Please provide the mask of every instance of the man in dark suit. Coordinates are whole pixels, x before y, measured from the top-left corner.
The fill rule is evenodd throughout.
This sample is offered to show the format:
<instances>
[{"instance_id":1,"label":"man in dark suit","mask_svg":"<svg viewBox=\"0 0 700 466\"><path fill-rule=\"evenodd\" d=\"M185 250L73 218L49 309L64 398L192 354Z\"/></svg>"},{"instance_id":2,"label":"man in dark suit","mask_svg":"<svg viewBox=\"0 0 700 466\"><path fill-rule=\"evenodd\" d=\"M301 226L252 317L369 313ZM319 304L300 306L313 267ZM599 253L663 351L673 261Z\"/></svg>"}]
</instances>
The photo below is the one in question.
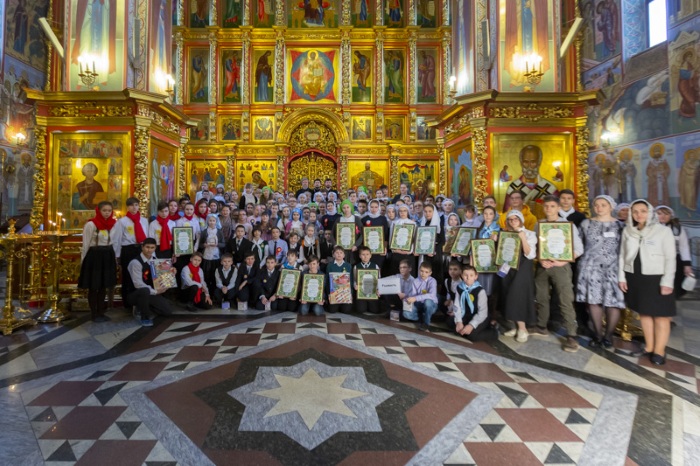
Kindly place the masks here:
<instances>
[{"instance_id":1,"label":"man in dark suit","mask_svg":"<svg viewBox=\"0 0 700 466\"><path fill-rule=\"evenodd\" d=\"M254 296L258 298L254 306L259 310L264 310L266 306L269 302L270 310L277 310L276 292L280 275L280 271L276 267L276 261L274 257L267 256L265 267L259 271L256 280L254 287Z\"/></svg>"},{"instance_id":2,"label":"man in dark suit","mask_svg":"<svg viewBox=\"0 0 700 466\"><path fill-rule=\"evenodd\" d=\"M233 255L234 263L240 266L248 253L252 252L253 243L245 237L245 227L239 224L236 228L234 237L228 240L225 250Z\"/></svg>"},{"instance_id":3,"label":"man in dark suit","mask_svg":"<svg viewBox=\"0 0 700 466\"><path fill-rule=\"evenodd\" d=\"M238 268L235 287L237 295L237 299L239 303L247 303L249 307L254 305L256 303L257 299L253 289L258 276L260 273L260 269L255 266L255 254L249 251L244 257L244 261Z\"/></svg>"}]
</instances>

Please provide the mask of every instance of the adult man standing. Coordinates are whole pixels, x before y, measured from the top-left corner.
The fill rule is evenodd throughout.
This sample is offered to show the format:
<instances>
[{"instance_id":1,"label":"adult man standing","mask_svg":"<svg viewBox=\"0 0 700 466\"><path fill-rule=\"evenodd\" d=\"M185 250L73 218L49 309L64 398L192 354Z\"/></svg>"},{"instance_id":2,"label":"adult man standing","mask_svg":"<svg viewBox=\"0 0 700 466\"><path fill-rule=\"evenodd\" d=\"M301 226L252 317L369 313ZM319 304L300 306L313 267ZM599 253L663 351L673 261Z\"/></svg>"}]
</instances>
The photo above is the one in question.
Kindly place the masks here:
<instances>
[{"instance_id":1,"label":"adult man standing","mask_svg":"<svg viewBox=\"0 0 700 466\"><path fill-rule=\"evenodd\" d=\"M551 181L540 176L539 172L543 158L542 150L538 146L532 145L527 145L521 149L519 156L522 171L522 175L510 183L506 193L507 196L514 192L520 192L523 200L537 218L544 218L544 213L542 208L537 201L541 201L546 195L558 195L558 191L556 185ZM508 196L504 203L503 211L506 212L511 209Z\"/></svg>"},{"instance_id":2,"label":"adult man standing","mask_svg":"<svg viewBox=\"0 0 700 466\"><path fill-rule=\"evenodd\" d=\"M301 181L302 185L300 189L296 191L295 196L298 200L299 195L303 193L307 193L309 199L312 199L313 194L313 190L309 187L309 178L307 177L303 177Z\"/></svg>"},{"instance_id":3,"label":"adult man standing","mask_svg":"<svg viewBox=\"0 0 700 466\"><path fill-rule=\"evenodd\" d=\"M579 227L582 221L586 219L585 214L575 209L574 205L575 203L575 195L573 191L568 189L562 189L559 198L560 203L559 216L563 219L574 223L577 228Z\"/></svg>"},{"instance_id":4,"label":"adult man standing","mask_svg":"<svg viewBox=\"0 0 700 466\"><path fill-rule=\"evenodd\" d=\"M409 193L408 187L406 183L401 183L400 186L400 193L395 196L392 200L392 204L396 204L399 200L404 200L402 199L406 196L410 196L413 201L414 197L414 196Z\"/></svg>"},{"instance_id":5,"label":"adult man standing","mask_svg":"<svg viewBox=\"0 0 700 466\"><path fill-rule=\"evenodd\" d=\"M510 204L510 210L518 210L523 214L524 220L524 225L527 230L533 231L537 222L537 218L531 213L529 207L524 204L522 194L518 191L514 191L507 197L505 202ZM507 215L499 216L499 224L502 230L506 230L506 225Z\"/></svg>"}]
</instances>

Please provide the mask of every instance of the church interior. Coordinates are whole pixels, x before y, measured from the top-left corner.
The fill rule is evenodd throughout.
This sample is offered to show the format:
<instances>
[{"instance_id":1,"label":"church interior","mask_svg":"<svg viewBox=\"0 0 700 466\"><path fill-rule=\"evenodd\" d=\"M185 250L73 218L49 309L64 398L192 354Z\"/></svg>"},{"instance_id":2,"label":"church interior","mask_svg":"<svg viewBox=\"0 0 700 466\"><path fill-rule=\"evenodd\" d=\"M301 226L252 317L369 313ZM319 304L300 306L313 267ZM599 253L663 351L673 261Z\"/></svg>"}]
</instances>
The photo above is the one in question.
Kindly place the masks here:
<instances>
[{"instance_id":1,"label":"church interior","mask_svg":"<svg viewBox=\"0 0 700 466\"><path fill-rule=\"evenodd\" d=\"M81 233L99 201L111 201L117 218L127 214L127 198L136 197L144 216L156 215L158 203L207 190L242 193L246 185L283 193L300 190L303 178L329 180L336 191L365 190L371 197L384 184L393 198L404 184L418 200L444 195L461 211L491 195L505 212L508 195L533 177L528 203L536 214L541 196L567 189L576 193L576 209L591 217L593 199L603 194L622 204L644 197L654 206L668 205L688 233L693 269L700 272L700 0L0 0L0 193L0 297L2 304L0 347L0 463L23 465L357 464L536 465L543 464L700 465L700 295L697 290L679 299L663 367L631 354L641 335L634 313L625 313L611 349L590 349L584 337L577 353L562 353L558 334L522 343L511 338L475 344L449 331L440 321L423 333L409 323L355 313L313 314L216 308L195 313L178 309L145 328L121 307L119 289L109 294L109 322L92 322L77 281L81 268ZM523 160L523 147L540 149L533 173Z\"/></svg>"}]
</instances>

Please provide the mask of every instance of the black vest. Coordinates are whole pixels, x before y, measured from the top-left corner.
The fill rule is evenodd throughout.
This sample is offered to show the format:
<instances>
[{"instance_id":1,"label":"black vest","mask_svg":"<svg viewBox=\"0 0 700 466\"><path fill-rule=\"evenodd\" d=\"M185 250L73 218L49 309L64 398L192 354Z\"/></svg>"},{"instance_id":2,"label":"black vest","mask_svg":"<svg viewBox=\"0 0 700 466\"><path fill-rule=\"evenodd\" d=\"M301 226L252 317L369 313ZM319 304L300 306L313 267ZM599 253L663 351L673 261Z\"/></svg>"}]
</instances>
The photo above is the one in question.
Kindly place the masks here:
<instances>
[{"instance_id":1,"label":"black vest","mask_svg":"<svg viewBox=\"0 0 700 466\"><path fill-rule=\"evenodd\" d=\"M135 259L142 265L142 279L145 284L153 288L154 286L153 277L153 273L151 268L148 262L142 261L140 253Z\"/></svg>"},{"instance_id":2,"label":"black vest","mask_svg":"<svg viewBox=\"0 0 700 466\"><path fill-rule=\"evenodd\" d=\"M235 269L234 267L231 267L228 276L225 276L222 267L217 267L216 271L217 271L221 280L223 286L228 287L230 283L234 273Z\"/></svg>"},{"instance_id":3,"label":"black vest","mask_svg":"<svg viewBox=\"0 0 700 466\"><path fill-rule=\"evenodd\" d=\"M475 310L471 314L468 306L463 309L463 315L462 320L465 326L469 323L478 312L479 306L479 294L483 288L480 286L475 288L469 293L472 299L473 305L474 305L473 309ZM458 294L458 299L460 299L460 306L461 304L461 291Z\"/></svg>"}]
</instances>

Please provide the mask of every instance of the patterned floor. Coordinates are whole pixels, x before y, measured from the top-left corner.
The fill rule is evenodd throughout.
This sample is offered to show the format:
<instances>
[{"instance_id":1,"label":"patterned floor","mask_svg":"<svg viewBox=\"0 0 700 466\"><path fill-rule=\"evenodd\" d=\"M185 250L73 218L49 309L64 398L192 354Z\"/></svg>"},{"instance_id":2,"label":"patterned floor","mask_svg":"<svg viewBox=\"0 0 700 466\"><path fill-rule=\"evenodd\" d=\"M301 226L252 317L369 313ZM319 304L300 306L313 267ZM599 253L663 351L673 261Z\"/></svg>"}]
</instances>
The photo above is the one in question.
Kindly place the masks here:
<instances>
[{"instance_id":1,"label":"patterned floor","mask_svg":"<svg viewBox=\"0 0 700 466\"><path fill-rule=\"evenodd\" d=\"M492 345L473 344L435 328L432 333L417 332L412 325L353 315L300 316L290 313L257 316L189 315L159 321L154 329L141 328L119 311L111 311L113 322L95 325L83 315L63 325L37 327L0 339L0 375L3 442L0 449L3 458L17 458L16 464L268 464L453 464L501 465L560 464L651 465L700 463L700 406L697 358L673 349L663 370L618 351L564 353L556 336L520 343L504 338Z\"/></svg>"}]
</instances>

